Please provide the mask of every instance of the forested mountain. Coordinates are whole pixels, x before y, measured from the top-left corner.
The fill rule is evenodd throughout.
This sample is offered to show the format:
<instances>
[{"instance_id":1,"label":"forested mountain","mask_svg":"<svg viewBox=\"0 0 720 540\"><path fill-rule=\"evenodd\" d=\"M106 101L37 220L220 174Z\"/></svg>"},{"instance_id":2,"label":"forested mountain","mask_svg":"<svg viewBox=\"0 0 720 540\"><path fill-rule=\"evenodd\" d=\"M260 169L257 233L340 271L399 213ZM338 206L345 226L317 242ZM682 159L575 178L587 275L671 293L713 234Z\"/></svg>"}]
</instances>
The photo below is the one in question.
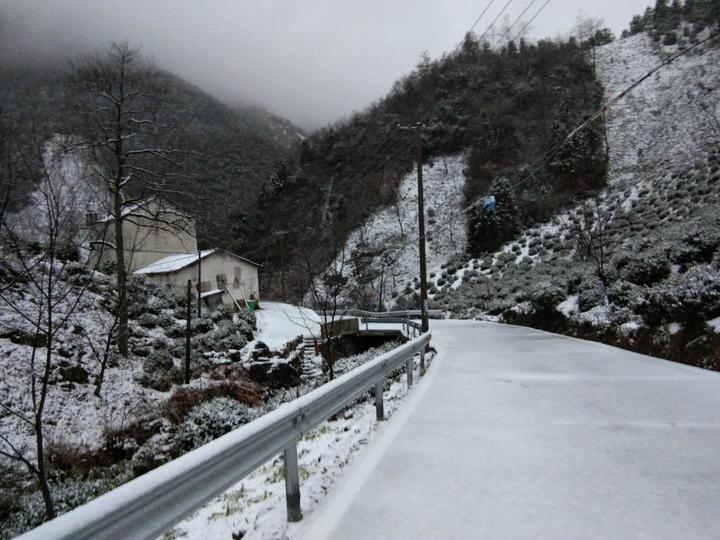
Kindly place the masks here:
<instances>
[{"instance_id":1,"label":"forested mountain","mask_svg":"<svg viewBox=\"0 0 720 540\"><path fill-rule=\"evenodd\" d=\"M276 163L282 160L301 136L301 130L261 109L244 105L235 107L227 106L195 86L168 72L162 72L163 91L159 113L160 120L170 127L168 144L183 152L183 172L174 179L173 191L180 193L177 202L198 216L200 244L228 247L233 244L231 221L235 216L253 214L260 188L268 179ZM56 133L71 136L78 127L75 105L83 99L75 86L70 83L71 68L25 67L10 64L0 65L0 106L5 124L11 124L28 139L38 140ZM16 185L10 204L22 204L23 191L31 187Z\"/></svg>"},{"instance_id":2,"label":"forested mountain","mask_svg":"<svg viewBox=\"0 0 720 540\"><path fill-rule=\"evenodd\" d=\"M566 136L571 128L599 107L604 92L596 79L589 50L611 38L606 29L582 42L543 40L533 45L522 40L494 49L470 33L457 50L434 61L425 56L414 71L397 82L391 92L368 109L317 132L305 141L296 162L281 166L265 188L260 203L264 218L256 229L288 230L287 243L328 262L337 250L332 248L379 208L396 203L402 175L411 170L416 153L416 131L399 129L404 125L423 123L423 161L430 164L436 157L462 152L468 154L465 199L469 202L489 188L496 177L523 178L525 169ZM535 174L518 194L519 220L526 223L543 218L579 194L604 185L606 162L601 123L567 145L555 161ZM471 250L483 250L487 232L472 222L469 232ZM249 240L249 250L266 240L249 223L235 236ZM280 263L278 245L266 252L272 269ZM302 276L296 276L297 294L303 293ZM495 234L493 242L502 242L503 237Z\"/></svg>"},{"instance_id":3,"label":"forested mountain","mask_svg":"<svg viewBox=\"0 0 720 540\"><path fill-rule=\"evenodd\" d=\"M626 38L597 49L597 71L609 98L623 95L607 112L609 154L607 186L594 195L557 213L553 218L530 228L516 225L514 238L478 255L465 254L445 263L431 274L430 293L435 307L444 306L461 318L479 317L532 326L596 340L709 369L720 370L720 163L720 101L716 95L720 84L720 38L716 2L668 5L662 1L635 20ZM501 191L508 201L490 218L506 222L516 217L512 192ZM409 275L405 298L417 305L416 290ZM638 87L633 83L651 73ZM707 10L698 14L700 4Z\"/></svg>"}]
</instances>

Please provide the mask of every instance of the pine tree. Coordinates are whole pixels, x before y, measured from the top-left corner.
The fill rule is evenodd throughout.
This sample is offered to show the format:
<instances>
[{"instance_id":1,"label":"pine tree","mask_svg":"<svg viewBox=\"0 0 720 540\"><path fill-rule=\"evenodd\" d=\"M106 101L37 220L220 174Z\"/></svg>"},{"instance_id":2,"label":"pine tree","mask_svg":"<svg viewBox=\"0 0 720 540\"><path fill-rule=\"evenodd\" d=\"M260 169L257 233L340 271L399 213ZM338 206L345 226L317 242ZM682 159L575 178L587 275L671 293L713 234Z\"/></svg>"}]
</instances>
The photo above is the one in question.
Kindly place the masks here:
<instances>
[{"instance_id":1,"label":"pine tree","mask_svg":"<svg viewBox=\"0 0 720 540\"><path fill-rule=\"evenodd\" d=\"M496 200L495 211L488 210L479 205L472 210L468 221L468 249L474 257L498 249L506 241L512 239L519 229L518 213L515 198L508 180L502 176L493 180L490 191Z\"/></svg>"}]
</instances>

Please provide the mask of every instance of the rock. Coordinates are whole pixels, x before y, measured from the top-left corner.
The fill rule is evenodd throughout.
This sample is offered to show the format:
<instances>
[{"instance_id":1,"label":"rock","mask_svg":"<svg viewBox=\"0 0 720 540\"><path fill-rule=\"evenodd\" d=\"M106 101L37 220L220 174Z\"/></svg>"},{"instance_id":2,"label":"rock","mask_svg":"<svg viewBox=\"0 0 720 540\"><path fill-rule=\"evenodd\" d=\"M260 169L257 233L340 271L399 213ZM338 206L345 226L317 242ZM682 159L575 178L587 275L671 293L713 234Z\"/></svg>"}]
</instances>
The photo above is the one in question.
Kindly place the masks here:
<instances>
[{"instance_id":1,"label":"rock","mask_svg":"<svg viewBox=\"0 0 720 540\"><path fill-rule=\"evenodd\" d=\"M89 376L87 371L83 367L79 365L74 365L76 366L62 367L58 368L58 372L61 378L65 381L81 384L87 384Z\"/></svg>"}]
</instances>

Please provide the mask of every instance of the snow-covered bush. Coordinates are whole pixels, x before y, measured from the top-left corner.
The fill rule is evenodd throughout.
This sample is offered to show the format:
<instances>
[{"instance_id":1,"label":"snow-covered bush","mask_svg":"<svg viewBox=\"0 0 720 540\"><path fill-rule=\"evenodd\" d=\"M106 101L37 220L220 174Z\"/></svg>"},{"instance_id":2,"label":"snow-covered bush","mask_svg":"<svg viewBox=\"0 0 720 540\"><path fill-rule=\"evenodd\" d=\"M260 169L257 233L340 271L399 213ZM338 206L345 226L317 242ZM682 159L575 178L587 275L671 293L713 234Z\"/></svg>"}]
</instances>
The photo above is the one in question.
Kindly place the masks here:
<instances>
[{"instance_id":1,"label":"snow-covered bush","mask_svg":"<svg viewBox=\"0 0 720 540\"><path fill-rule=\"evenodd\" d=\"M142 327L150 329L158 326L158 318L150 312L145 312L138 318L138 322Z\"/></svg>"},{"instance_id":2,"label":"snow-covered bush","mask_svg":"<svg viewBox=\"0 0 720 540\"><path fill-rule=\"evenodd\" d=\"M566 298L567 294L564 288L550 282L542 282L535 286L528 296L528 299L535 310L539 312L550 312L556 309L556 306Z\"/></svg>"},{"instance_id":3,"label":"snow-covered bush","mask_svg":"<svg viewBox=\"0 0 720 540\"><path fill-rule=\"evenodd\" d=\"M607 290L608 300L617 307L626 308L637 306L641 301L643 289L633 283L622 280L616 280L608 286Z\"/></svg>"},{"instance_id":4,"label":"snow-covered bush","mask_svg":"<svg viewBox=\"0 0 720 540\"><path fill-rule=\"evenodd\" d=\"M663 323L680 322L687 328L703 326L705 321L720 316L720 273L707 264L691 268L687 273L677 275L649 290L646 301L642 302L639 309L649 324L657 326Z\"/></svg>"},{"instance_id":5,"label":"snow-covered bush","mask_svg":"<svg viewBox=\"0 0 720 540\"><path fill-rule=\"evenodd\" d=\"M616 258L615 265L621 278L638 285L651 285L665 279L670 275L671 269L668 260L662 255L650 253L651 254L643 254L636 252L625 252Z\"/></svg>"},{"instance_id":6,"label":"snow-covered bush","mask_svg":"<svg viewBox=\"0 0 720 540\"><path fill-rule=\"evenodd\" d=\"M209 442L257 418L257 411L249 406L227 397L219 397L196 406L190 411L176 433L175 439L178 445L187 450L191 450Z\"/></svg>"},{"instance_id":7,"label":"snow-covered bush","mask_svg":"<svg viewBox=\"0 0 720 540\"><path fill-rule=\"evenodd\" d=\"M578 295L578 305L581 312L588 311L593 308L604 304L606 296L605 288L598 278L592 278L582 282L579 286L577 291Z\"/></svg>"},{"instance_id":8,"label":"snow-covered bush","mask_svg":"<svg viewBox=\"0 0 720 540\"><path fill-rule=\"evenodd\" d=\"M212 330L214 326L212 318L202 316L204 317L196 318L192 319L191 326L193 334L203 334L208 332Z\"/></svg>"},{"instance_id":9,"label":"snow-covered bush","mask_svg":"<svg viewBox=\"0 0 720 540\"><path fill-rule=\"evenodd\" d=\"M143 373L140 383L145 386L161 391L165 391L169 390L173 382L177 381L178 375L175 369L173 359L169 351L164 349L153 349L143 362Z\"/></svg>"},{"instance_id":10,"label":"snow-covered bush","mask_svg":"<svg viewBox=\"0 0 720 540\"><path fill-rule=\"evenodd\" d=\"M165 313L161 313L157 319L157 325L162 328L167 330L175 325L175 319L169 314Z\"/></svg>"},{"instance_id":11,"label":"snow-covered bush","mask_svg":"<svg viewBox=\"0 0 720 540\"><path fill-rule=\"evenodd\" d=\"M52 481L50 487L56 512L60 514L65 513L101 495L127 480L127 478L99 479L91 479L69 478L64 480ZM0 538L12 538L40 525L45 521L45 505L39 489L31 494L22 496L16 505L20 510L10 515L8 519L2 523L2 530L0 530Z\"/></svg>"}]
</instances>

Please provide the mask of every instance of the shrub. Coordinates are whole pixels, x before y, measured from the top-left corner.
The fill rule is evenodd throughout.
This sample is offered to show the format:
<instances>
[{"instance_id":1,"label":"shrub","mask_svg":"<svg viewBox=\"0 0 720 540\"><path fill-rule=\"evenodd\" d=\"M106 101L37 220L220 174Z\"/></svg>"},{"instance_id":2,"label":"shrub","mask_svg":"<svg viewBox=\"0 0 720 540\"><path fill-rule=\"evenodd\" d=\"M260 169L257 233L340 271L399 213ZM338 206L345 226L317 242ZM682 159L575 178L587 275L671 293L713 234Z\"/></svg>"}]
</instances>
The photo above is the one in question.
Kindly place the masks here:
<instances>
[{"instance_id":1,"label":"shrub","mask_svg":"<svg viewBox=\"0 0 720 540\"><path fill-rule=\"evenodd\" d=\"M157 325L162 328L167 330L175 325L175 319L169 314L165 313L161 313L157 319Z\"/></svg>"},{"instance_id":2,"label":"shrub","mask_svg":"<svg viewBox=\"0 0 720 540\"><path fill-rule=\"evenodd\" d=\"M142 327L150 329L158 326L158 318L151 313L145 312L138 318L138 322Z\"/></svg>"},{"instance_id":3,"label":"shrub","mask_svg":"<svg viewBox=\"0 0 720 540\"><path fill-rule=\"evenodd\" d=\"M604 303L606 296L606 292L602 283L596 278L592 278L581 283L578 289L578 304L580 312L585 312Z\"/></svg>"},{"instance_id":4,"label":"shrub","mask_svg":"<svg viewBox=\"0 0 720 540\"><path fill-rule=\"evenodd\" d=\"M218 397L194 407L187 415L176 434L176 441L178 445L187 450L191 450L209 442L251 421L256 418L257 412L252 408L242 403L226 397Z\"/></svg>"},{"instance_id":5,"label":"shrub","mask_svg":"<svg viewBox=\"0 0 720 540\"><path fill-rule=\"evenodd\" d=\"M529 295L529 300L536 311L543 312L549 312L554 310L558 304L565 300L567 295L565 289L555 284L548 282L542 282L532 289Z\"/></svg>"},{"instance_id":6,"label":"shrub","mask_svg":"<svg viewBox=\"0 0 720 540\"><path fill-rule=\"evenodd\" d=\"M176 389L165 405L164 416L175 425L181 424L192 409L202 403L221 397L229 399L252 406L258 405L260 401L260 387L250 381L245 380L225 381L202 388L190 388L184 387Z\"/></svg>"},{"instance_id":7,"label":"shrub","mask_svg":"<svg viewBox=\"0 0 720 540\"><path fill-rule=\"evenodd\" d=\"M642 294L642 289L636 285L630 282L622 280L617 280L608 287L607 292L609 301L616 306L625 308L628 307L636 306L641 302Z\"/></svg>"},{"instance_id":8,"label":"shrub","mask_svg":"<svg viewBox=\"0 0 720 540\"><path fill-rule=\"evenodd\" d=\"M174 363L170 352L164 349L154 349L146 358L143 363L143 375L140 381L142 385L161 391L165 391L169 390L173 382L178 379L178 374L174 368Z\"/></svg>"},{"instance_id":9,"label":"shrub","mask_svg":"<svg viewBox=\"0 0 720 540\"><path fill-rule=\"evenodd\" d=\"M671 272L670 264L664 256L655 254L641 254L626 252L621 255L616 259L615 264L621 278L632 283L639 285L652 285L667 278Z\"/></svg>"},{"instance_id":10,"label":"shrub","mask_svg":"<svg viewBox=\"0 0 720 540\"><path fill-rule=\"evenodd\" d=\"M204 317L192 319L191 326L193 335L198 334L203 334L208 332L212 330L214 326L212 319L207 317L202 316Z\"/></svg>"},{"instance_id":11,"label":"shrub","mask_svg":"<svg viewBox=\"0 0 720 540\"><path fill-rule=\"evenodd\" d=\"M649 290L646 301L641 304L639 310L649 324L654 326L669 322L680 322L687 328L695 327L704 325L704 321L720 315L720 274L710 266L705 265L694 267L684 274L679 274Z\"/></svg>"}]
</instances>

